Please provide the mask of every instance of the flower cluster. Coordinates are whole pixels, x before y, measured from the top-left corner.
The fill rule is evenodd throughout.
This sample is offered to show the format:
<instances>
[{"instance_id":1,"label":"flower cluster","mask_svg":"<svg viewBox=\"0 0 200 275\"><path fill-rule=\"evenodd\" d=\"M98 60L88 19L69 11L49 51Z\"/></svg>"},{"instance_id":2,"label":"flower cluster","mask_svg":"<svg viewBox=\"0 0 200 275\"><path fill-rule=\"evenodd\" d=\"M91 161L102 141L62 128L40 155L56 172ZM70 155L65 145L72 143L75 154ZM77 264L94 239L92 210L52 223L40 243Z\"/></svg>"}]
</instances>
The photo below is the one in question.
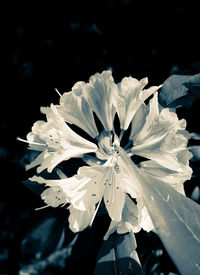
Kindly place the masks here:
<instances>
[{"instance_id":1,"label":"flower cluster","mask_svg":"<svg viewBox=\"0 0 200 275\"><path fill-rule=\"evenodd\" d=\"M189 166L189 161L191 154L187 149L188 136L185 119L179 120L176 114L167 108L162 108L158 102L158 89L162 86L155 86L145 89L149 79L145 78L140 80L130 77L123 78L121 83L115 84L110 70L90 76L89 83L77 82L70 92L65 93L61 96L59 105L53 105L41 108L41 112L46 115L47 121L38 121L33 125L32 130L27 136L27 141L31 149L40 152L31 164L27 165L27 170L37 166L38 174L45 169L50 173L59 163L74 157L82 158L86 165L78 169L77 174L69 178L60 173L60 179L50 180L45 179L40 176L34 176L29 180L44 184L48 188L40 195L46 204L53 207L62 206L67 204L70 212L69 221L70 229L74 232L81 231L92 224L100 205L106 209L111 219L111 223L105 239L115 230L119 233L124 233L129 231L137 232L142 228L148 231L155 229L144 201L142 191L137 181L130 172L124 154L132 161L141 180L148 180L152 182L156 180L167 183L184 195L183 182L191 178L192 170ZM87 140L76 133L68 126L74 124L90 135L93 142ZM114 127L114 120L117 115L120 122L120 132ZM128 142L122 148L122 142L124 135L128 136ZM102 131L97 129L96 116L102 125Z\"/></svg>"}]
</instances>

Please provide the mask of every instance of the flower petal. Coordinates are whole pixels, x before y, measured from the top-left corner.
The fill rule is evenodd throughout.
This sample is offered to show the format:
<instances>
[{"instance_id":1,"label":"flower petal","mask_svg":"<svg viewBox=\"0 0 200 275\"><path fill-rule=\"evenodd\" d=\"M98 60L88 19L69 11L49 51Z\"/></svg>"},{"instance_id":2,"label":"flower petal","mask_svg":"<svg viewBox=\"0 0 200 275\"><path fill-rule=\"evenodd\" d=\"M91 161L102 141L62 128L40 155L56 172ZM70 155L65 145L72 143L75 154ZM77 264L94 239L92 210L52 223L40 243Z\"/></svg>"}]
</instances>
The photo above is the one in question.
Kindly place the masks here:
<instances>
[{"instance_id":1,"label":"flower petal","mask_svg":"<svg viewBox=\"0 0 200 275\"><path fill-rule=\"evenodd\" d=\"M156 92L151 100L150 99L149 106L149 112L147 116L146 115L146 120L144 125L139 134L133 141L135 145L141 144L145 142L145 140L149 138L149 137L163 135L163 134L168 132L168 133L172 131L175 132L179 130L184 130L186 126L186 123L184 119L180 120L179 120L175 112L170 112L169 109L162 109L160 113L159 112L158 97L158 93Z\"/></svg>"},{"instance_id":2,"label":"flower petal","mask_svg":"<svg viewBox=\"0 0 200 275\"><path fill-rule=\"evenodd\" d=\"M149 138L146 142L140 145L131 148L131 152L136 155L144 157L153 160L157 162L161 165L169 169L177 171L182 171L182 169L181 165L177 159L176 155L167 151L167 149L165 149L163 145L166 134L162 135L164 136L153 137Z\"/></svg>"},{"instance_id":3,"label":"flower petal","mask_svg":"<svg viewBox=\"0 0 200 275\"><path fill-rule=\"evenodd\" d=\"M47 168L49 173L58 164L64 160L68 160L72 157L78 157L86 153L90 152L94 152L97 150L97 146L93 143L88 141L80 136L70 129L63 119L59 114L55 106L51 105L51 108L42 108L42 112L46 114L47 118L47 122L43 121L38 121L33 125L32 132L27 135L28 141L29 143L34 145L34 149L47 152L37 158L33 163L28 166L29 169L37 165L41 165L38 169L38 173ZM35 141L39 144L40 145L35 145ZM37 142L41 142L41 144Z\"/></svg>"},{"instance_id":4,"label":"flower petal","mask_svg":"<svg viewBox=\"0 0 200 275\"><path fill-rule=\"evenodd\" d=\"M111 220L110 225L104 237L104 240L107 240L112 233L116 231L117 231L118 234L124 234L128 232L132 232L136 233L140 231L141 228L138 223L138 211L137 207L134 202L130 199L128 195L126 195L124 207L122 213L122 218L120 222L117 222L113 220Z\"/></svg>"},{"instance_id":5,"label":"flower petal","mask_svg":"<svg viewBox=\"0 0 200 275\"><path fill-rule=\"evenodd\" d=\"M64 205L68 203L69 201L68 199L62 191L60 187L50 187L46 189L41 193L41 198L43 199L46 204L52 207L58 207L60 205Z\"/></svg>"},{"instance_id":6,"label":"flower petal","mask_svg":"<svg viewBox=\"0 0 200 275\"><path fill-rule=\"evenodd\" d=\"M153 99L150 100L149 107L149 112L146 117L146 121L144 125L139 134L136 134L135 136L131 136L131 140L134 137L133 144L134 142L134 147L130 149L132 153L146 158L154 160L163 166L169 169L177 171L181 171L180 158L177 158L179 150L186 150L187 144L187 135L184 133L186 125L185 124L185 120L179 120L176 114L168 110L170 109L162 109L160 113L157 98L157 93L155 93Z\"/></svg>"},{"instance_id":7,"label":"flower petal","mask_svg":"<svg viewBox=\"0 0 200 275\"><path fill-rule=\"evenodd\" d=\"M140 108L138 110L132 120L131 127L131 131L129 139L133 141L136 140L137 137L144 126L146 119L148 109L146 105L145 104L141 104Z\"/></svg>"},{"instance_id":8,"label":"flower petal","mask_svg":"<svg viewBox=\"0 0 200 275\"><path fill-rule=\"evenodd\" d=\"M86 211L82 211L77 209L72 206L69 207L70 214L68 219L69 223L69 228L75 233L83 230L89 226L92 219L95 211L94 207L89 209Z\"/></svg>"},{"instance_id":9,"label":"flower petal","mask_svg":"<svg viewBox=\"0 0 200 275\"><path fill-rule=\"evenodd\" d=\"M147 83L148 83L148 79L146 78L143 79L139 81L137 79L130 77L126 77L122 79L121 83L118 84L118 90L117 111L119 116L121 128L125 130L127 129L133 117L136 112L135 107L137 100L139 100L140 96L141 96L142 90Z\"/></svg>"},{"instance_id":10,"label":"flower petal","mask_svg":"<svg viewBox=\"0 0 200 275\"><path fill-rule=\"evenodd\" d=\"M90 77L90 83L89 83L84 86L83 93L84 98L85 98L89 105L92 111L94 111L100 120L103 125L105 130L107 131L111 131L113 129L114 109L116 105L117 88L116 84L115 84L112 76L111 71L104 71L100 74L98 73Z\"/></svg>"},{"instance_id":11,"label":"flower petal","mask_svg":"<svg viewBox=\"0 0 200 275\"><path fill-rule=\"evenodd\" d=\"M104 194L104 202L108 211L109 215L113 221L119 222L121 220L121 216L125 201L125 193L121 190L116 173L114 172L114 168L111 167L110 170L110 175L109 177L107 185L106 183L106 188Z\"/></svg>"},{"instance_id":12,"label":"flower petal","mask_svg":"<svg viewBox=\"0 0 200 275\"><path fill-rule=\"evenodd\" d=\"M66 122L77 125L79 127L94 138L98 135L98 130L97 130L93 115L87 102L83 96L82 91L82 90L86 84L83 82L77 82L73 87L71 92L65 93L64 93L60 99L60 106L57 106L57 108L62 117L64 118Z\"/></svg>"},{"instance_id":13,"label":"flower petal","mask_svg":"<svg viewBox=\"0 0 200 275\"><path fill-rule=\"evenodd\" d=\"M154 226L151 218L147 208L144 203L143 199L141 197L137 199L138 215L139 224L144 230L148 232L152 230L155 230L155 228Z\"/></svg>"},{"instance_id":14,"label":"flower petal","mask_svg":"<svg viewBox=\"0 0 200 275\"><path fill-rule=\"evenodd\" d=\"M142 169L146 172L155 177L167 183L172 186L175 190L183 194L184 195L185 194L184 189L183 183L191 178L192 173L192 169L189 166L185 165L182 170L182 172L176 172L163 167L154 161L149 160L151 161L146 161L141 163L140 165L140 169Z\"/></svg>"}]
</instances>

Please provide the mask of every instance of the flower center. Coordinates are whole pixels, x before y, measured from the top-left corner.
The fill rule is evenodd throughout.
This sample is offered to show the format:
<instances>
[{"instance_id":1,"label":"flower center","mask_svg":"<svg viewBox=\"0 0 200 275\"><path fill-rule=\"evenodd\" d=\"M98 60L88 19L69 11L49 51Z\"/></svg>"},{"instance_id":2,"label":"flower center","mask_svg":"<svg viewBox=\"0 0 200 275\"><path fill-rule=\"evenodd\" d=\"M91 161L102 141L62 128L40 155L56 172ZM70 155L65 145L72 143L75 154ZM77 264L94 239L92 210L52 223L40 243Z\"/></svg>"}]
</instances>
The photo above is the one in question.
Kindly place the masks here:
<instances>
[{"instance_id":1,"label":"flower center","mask_svg":"<svg viewBox=\"0 0 200 275\"><path fill-rule=\"evenodd\" d=\"M118 155L118 152L116 144L119 144L119 141L117 136L115 135L114 137L113 133L109 132L103 131L99 137L98 142L99 149L96 153L97 157L100 159L106 160L110 157L116 155ZM113 140L114 138L114 142Z\"/></svg>"}]
</instances>

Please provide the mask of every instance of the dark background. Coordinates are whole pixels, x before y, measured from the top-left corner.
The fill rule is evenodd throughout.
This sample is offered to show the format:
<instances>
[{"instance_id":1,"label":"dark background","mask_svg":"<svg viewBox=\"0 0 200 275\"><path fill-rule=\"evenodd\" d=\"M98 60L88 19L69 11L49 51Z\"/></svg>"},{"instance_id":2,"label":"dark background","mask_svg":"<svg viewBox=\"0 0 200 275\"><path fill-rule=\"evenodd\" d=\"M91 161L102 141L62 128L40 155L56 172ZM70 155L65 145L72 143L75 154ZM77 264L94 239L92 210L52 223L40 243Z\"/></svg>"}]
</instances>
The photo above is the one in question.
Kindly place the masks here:
<instances>
[{"instance_id":1,"label":"dark background","mask_svg":"<svg viewBox=\"0 0 200 275\"><path fill-rule=\"evenodd\" d=\"M57 87L61 93L69 91L75 82L80 80L87 81L90 75L112 67L115 82L121 81L122 77L131 75L137 78L148 76L150 85L159 85L171 74L195 74L200 72L200 47L199 36L200 30L198 1L187 1L184 5L183 1L133 1L129 0L67 1L63 6L60 1L46 0L38 2L21 0L13 3L6 1L0 8L0 79L1 83L0 104L0 156L1 178L0 207L1 218L0 241L0 263L3 267L0 274L17 274L21 259L20 244L32 226L46 214L49 210L42 210L45 212L35 212L34 209L42 205L39 197L26 189L22 183L29 175L24 170L24 164L30 161L30 154L25 150L26 146L15 140L17 136L24 138L36 120L43 118L39 112L39 106L48 106L51 102L58 103L59 98L52 88ZM150 270L157 260L155 251L159 250L160 244L154 235L140 235L138 239L139 245L143 247L140 252L143 256L143 262L150 274L160 274ZM159 259L159 272L168 272L174 270L169 259L164 258L166 264L161 264ZM190 119L190 125L195 130L192 120L196 119L195 115L197 111L190 111L187 115ZM141 239L145 241L145 245Z\"/></svg>"}]
</instances>

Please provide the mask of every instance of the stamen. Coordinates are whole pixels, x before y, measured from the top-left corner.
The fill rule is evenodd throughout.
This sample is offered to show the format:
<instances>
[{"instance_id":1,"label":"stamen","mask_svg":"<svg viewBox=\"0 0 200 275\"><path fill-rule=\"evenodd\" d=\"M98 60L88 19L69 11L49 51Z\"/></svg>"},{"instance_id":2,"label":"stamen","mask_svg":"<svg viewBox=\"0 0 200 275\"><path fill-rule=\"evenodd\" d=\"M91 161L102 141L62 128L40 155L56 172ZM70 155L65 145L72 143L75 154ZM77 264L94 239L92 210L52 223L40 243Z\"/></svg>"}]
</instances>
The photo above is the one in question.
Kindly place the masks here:
<instances>
[{"instance_id":1,"label":"stamen","mask_svg":"<svg viewBox=\"0 0 200 275\"><path fill-rule=\"evenodd\" d=\"M60 206L63 207L66 205L67 205L68 202L67 202L62 205Z\"/></svg>"},{"instance_id":2,"label":"stamen","mask_svg":"<svg viewBox=\"0 0 200 275\"><path fill-rule=\"evenodd\" d=\"M61 98L62 96L56 87L55 89L54 87L54 89Z\"/></svg>"},{"instance_id":3,"label":"stamen","mask_svg":"<svg viewBox=\"0 0 200 275\"><path fill-rule=\"evenodd\" d=\"M120 168L117 162L116 162L114 166L114 167L116 174L119 174L120 172Z\"/></svg>"},{"instance_id":4,"label":"stamen","mask_svg":"<svg viewBox=\"0 0 200 275\"><path fill-rule=\"evenodd\" d=\"M30 144L42 146L46 146L46 144L39 143L31 141L29 141L18 137L16 138L19 142L20 141Z\"/></svg>"},{"instance_id":5,"label":"stamen","mask_svg":"<svg viewBox=\"0 0 200 275\"><path fill-rule=\"evenodd\" d=\"M37 208L35 208L35 211L41 210L51 206L47 205L45 205L45 206Z\"/></svg>"}]
</instances>

